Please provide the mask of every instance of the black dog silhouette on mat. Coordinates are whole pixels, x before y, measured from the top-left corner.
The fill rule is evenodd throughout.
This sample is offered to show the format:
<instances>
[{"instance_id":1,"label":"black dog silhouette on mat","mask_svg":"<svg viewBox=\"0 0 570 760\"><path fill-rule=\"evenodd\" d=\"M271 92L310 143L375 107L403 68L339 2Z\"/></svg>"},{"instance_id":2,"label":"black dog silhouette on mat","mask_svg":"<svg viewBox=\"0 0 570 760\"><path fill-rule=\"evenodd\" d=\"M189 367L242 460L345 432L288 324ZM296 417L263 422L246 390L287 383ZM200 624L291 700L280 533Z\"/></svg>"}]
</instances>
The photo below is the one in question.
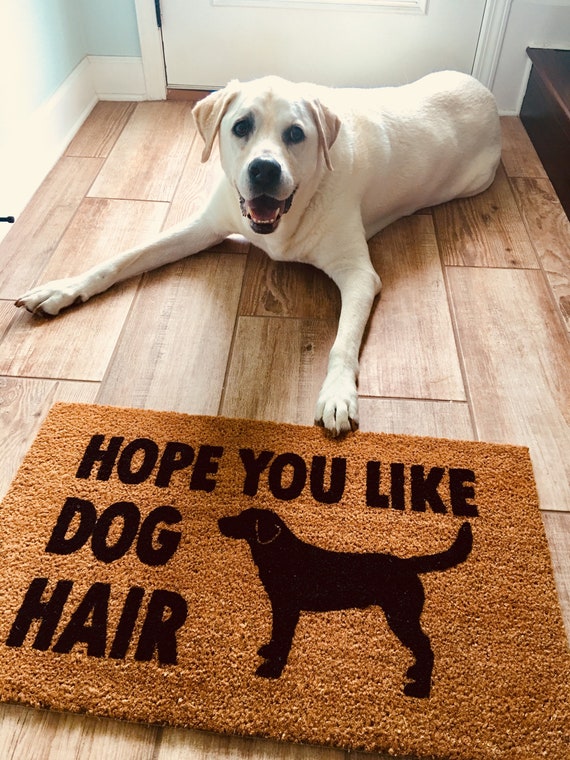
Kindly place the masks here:
<instances>
[{"instance_id":1,"label":"black dog silhouette on mat","mask_svg":"<svg viewBox=\"0 0 570 760\"><path fill-rule=\"evenodd\" d=\"M410 682L404 686L405 696L427 698L430 694L434 657L429 638L423 631L420 623L425 597L419 574L435 571L443 571L456 566L467 558L472 548L472 532L469 522L463 523L453 544L446 550L437 554L403 559L386 553L353 553L328 551L298 539L277 514L269 510L250 508L235 516L221 518L217 523L223 536L247 541L272 607L272 633L270 642L260 647L258 654L267 660L257 668L256 675L268 678L278 678L285 667L301 611L315 612L367 607L373 605L381 607L391 630L415 657L415 662L405 673Z\"/></svg>"}]
</instances>

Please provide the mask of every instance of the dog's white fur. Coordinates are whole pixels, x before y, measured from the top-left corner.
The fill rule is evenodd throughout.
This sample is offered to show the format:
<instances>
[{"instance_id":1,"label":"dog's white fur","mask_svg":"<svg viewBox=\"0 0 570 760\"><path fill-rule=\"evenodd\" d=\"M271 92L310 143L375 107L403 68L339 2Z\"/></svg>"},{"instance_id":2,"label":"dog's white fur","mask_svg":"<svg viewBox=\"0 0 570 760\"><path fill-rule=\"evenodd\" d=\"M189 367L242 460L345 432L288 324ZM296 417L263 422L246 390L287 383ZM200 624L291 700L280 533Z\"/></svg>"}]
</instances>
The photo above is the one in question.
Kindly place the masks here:
<instances>
[{"instance_id":1,"label":"dog's white fur","mask_svg":"<svg viewBox=\"0 0 570 760\"><path fill-rule=\"evenodd\" d=\"M194 109L196 125L205 143L203 160L207 159L218 134L223 171L219 184L204 208L196 216L169 230L148 245L132 249L77 276L54 281L30 290L15 303L32 312L51 315L78 301L83 302L117 282L208 248L233 233L240 233L276 260L309 262L327 273L341 290L342 306L337 335L330 353L328 371L317 402L315 419L335 435L346 431L358 422L357 385L360 345L375 296L380 292L381 282L370 261L367 240L391 222L418 209L481 192L491 184L500 158L500 128L495 102L490 92L472 77L454 72L440 72L403 87L366 90L329 88L307 84L294 84L273 76L245 83L233 82L199 102ZM260 193L251 177L251 163L260 158L278 165L279 177L271 193L278 211L256 210L255 199Z\"/></svg>"}]
</instances>

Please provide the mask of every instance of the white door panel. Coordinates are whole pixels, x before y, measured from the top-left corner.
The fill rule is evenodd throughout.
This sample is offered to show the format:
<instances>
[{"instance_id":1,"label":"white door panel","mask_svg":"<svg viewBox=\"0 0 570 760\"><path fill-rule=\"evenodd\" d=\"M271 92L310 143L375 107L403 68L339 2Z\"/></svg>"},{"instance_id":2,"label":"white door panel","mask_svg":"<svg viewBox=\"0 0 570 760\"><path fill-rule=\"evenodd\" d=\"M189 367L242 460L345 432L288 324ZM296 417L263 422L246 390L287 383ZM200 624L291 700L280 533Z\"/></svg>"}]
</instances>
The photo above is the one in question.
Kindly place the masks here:
<instances>
[{"instance_id":1,"label":"white door panel","mask_svg":"<svg viewBox=\"0 0 570 760\"><path fill-rule=\"evenodd\" d=\"M161 0L162 28L168 87L213 89L233 78L245 80L272 73L294 80L307 80L335 86L373 86L405 83L431 71L448 68L468 72L472 70L486 0L392 0L343 0L342 5L335 0L292 0Z\"/></svg>"}]
</instances>

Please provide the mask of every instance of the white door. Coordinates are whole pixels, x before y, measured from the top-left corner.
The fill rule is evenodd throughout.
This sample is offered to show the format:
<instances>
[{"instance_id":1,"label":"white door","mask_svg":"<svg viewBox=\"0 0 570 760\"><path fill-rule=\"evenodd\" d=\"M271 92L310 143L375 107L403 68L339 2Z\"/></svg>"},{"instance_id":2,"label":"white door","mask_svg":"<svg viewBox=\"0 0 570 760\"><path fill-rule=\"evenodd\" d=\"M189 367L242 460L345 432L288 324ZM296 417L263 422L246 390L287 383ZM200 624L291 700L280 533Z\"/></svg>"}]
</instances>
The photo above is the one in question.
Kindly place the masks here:
<instances>
[{"instance_id":1,"label":"white door","mask_svg":"<svg viewBox=\"0 0 570 760\"><path fill-rule=\"evenodd\" d=\"M223 85L232 78L245 80L271 73L291 79L340 86L373 86L405 83L434 70L453 69L471 73L487 0L161 0L163 43L168 87L212 89Z\"/></svg>"}]
</instances>

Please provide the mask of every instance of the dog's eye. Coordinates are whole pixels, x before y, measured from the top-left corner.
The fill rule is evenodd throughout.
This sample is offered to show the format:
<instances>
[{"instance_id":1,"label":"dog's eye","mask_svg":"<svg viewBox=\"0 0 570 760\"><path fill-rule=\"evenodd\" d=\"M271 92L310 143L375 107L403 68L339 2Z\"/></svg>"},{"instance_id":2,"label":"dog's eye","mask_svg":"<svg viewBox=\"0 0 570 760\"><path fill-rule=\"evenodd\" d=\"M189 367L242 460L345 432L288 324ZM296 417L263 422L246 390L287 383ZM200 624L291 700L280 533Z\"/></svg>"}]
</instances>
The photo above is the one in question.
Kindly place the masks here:
<instances>
[{"instance_id":1,"label":"dog's eye","mask_svg":"<svg viewBox=\"0 0 570 760\"><path fill-rule=\"evenodd\" d=\"M245 138L250 134L253 129L253 124L252 120L248 118L244 118L236 122L233 126L232 131L235 136L239 138Z\"/></svg>"},{"instance_id":2,"label":"dog's eye","mask_svg":"<svg viewBox=\"0 0 570 760\"><path fill-rule=\"evenodd\" d=\"M293 125L285 131L284 136L284 141L288 144L297 144L301 142L305 139L305 134L303 130L299 125Z\"/></svg>"}]
</instances>

